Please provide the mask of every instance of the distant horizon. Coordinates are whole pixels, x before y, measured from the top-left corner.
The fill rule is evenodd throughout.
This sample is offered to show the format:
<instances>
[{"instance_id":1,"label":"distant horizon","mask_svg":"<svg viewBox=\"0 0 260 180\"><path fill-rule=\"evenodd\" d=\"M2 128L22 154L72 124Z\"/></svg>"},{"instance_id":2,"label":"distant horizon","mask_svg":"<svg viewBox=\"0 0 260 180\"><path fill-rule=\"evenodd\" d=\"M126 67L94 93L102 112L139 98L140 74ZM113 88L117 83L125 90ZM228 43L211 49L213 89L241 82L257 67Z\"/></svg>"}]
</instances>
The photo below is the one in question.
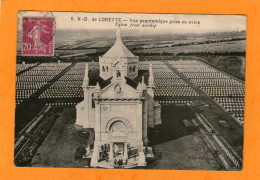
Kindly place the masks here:
<instances>
[{"instance_id":1,"label":"distant horizon","mask_svg":"<svg viewBox=\"0 0 260 180\"><path fill-rule=\"evenodd\" d=\"M168 31L162 32L158 31L150 32L143 32L142 30L124 29L122 30L121 31L121 36L124 37L130 37L135 36L139 37L146 36L156 36L160 35L162 36L166 35L173 36L173 35L180 36L192 36L192 35L197 37L201 35L202 36L213 34L217 34L219 35L224 34L222 35L226 36L225 33L229 34L230 33L237 33L237 35L244 35L246 38L246 30L236 30L216 31L206 31L206 30L202 32L202 31L190 31L186 32L182 31L175 32L177 31ZM111 36L111 38L114 38L115 34L114 32L117 30L110 28L108 29L57 29L54 31L59 32L69 32L73 33L73 31L77 33L78 31L81 35L82 31L83 33L88 32L97 37ZM21 30L18 30L18 37L20 33L21 35ZM110 34L102 34L102 32L107 32ZM60 36L60 34L56 32L56 36Z\"/></svg>"},{"instance_id":2,"label":"distant horizon","mask_svg":"<svg viewBox=\"0 0 260 180\"><path fill-rule=\"evenodd\" d=\"M209 36L213 35L212 37L217 36L222 36L223 38L229 36L245 36L246 38L246 30L238 31L239 30L227 31L218 31L194 32L189 32L177 31L179 32L173 31L167 31L161 32L163 31L151 32L145 32L137 30L135 30L125 29L121 31L121 34L122 38L127 37L139 37L137 38L144 37L155 37L162 36L162 38L166 36L172 37L175 36L197 37L195 38L200 37ZM56 32L56 36L60 36L63 33L67 33L72 36L74 36L73 33L77 36L82 35L82 37L89 35L96 38L101 37L107 37L108 39L113 38L115 38L115 30L113 29L57 29ZM60 32L61 34L58 33Z\"/></svg>"}]
</instances>

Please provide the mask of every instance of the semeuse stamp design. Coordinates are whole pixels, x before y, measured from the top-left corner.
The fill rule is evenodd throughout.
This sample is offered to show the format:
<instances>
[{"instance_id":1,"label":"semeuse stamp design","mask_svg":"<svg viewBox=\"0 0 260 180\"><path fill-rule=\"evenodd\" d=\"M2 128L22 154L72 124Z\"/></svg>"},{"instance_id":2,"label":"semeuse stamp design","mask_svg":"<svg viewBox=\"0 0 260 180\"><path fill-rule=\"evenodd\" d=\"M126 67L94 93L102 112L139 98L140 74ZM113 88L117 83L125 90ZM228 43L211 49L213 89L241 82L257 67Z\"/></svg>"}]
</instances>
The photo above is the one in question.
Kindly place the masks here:
<instances>
[{"instance_id":1,"label":"semeuse stamp design","mask_svg":"<svg viewBox=\"0 0 260 180\"><path fill-rule=\"evenodd\" d=\"M25 56L53 56L54 54L54 23L55 19L52 17L23 17L22 34L23 38L22 43L22 55Z\"/></svg>"}]
</instances>

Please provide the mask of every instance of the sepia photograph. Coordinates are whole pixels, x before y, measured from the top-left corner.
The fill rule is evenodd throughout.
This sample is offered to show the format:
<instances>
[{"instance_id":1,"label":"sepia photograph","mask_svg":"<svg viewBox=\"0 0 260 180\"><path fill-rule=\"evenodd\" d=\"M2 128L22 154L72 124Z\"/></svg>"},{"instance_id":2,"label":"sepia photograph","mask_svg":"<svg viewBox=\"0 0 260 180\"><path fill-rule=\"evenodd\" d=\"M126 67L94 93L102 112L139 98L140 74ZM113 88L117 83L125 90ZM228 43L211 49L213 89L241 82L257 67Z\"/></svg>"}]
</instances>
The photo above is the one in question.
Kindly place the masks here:
<instances>
[{"instance_id":1,"label":"sepia photograph","mask_svg":"<svg viewBox=\"0 0 260 180\"><path fill-rule=\"evenodd\" d=\"M156 14L126 13L64 12L34 11L18 11L17 18L16 93L15 98L15 122L14 165L18 167L81 168L131 169L191 170L230 171L241 171L243 167L245 80L246 48L246 29L247 17L242 15Z\"/></svg>"}]
</instances>

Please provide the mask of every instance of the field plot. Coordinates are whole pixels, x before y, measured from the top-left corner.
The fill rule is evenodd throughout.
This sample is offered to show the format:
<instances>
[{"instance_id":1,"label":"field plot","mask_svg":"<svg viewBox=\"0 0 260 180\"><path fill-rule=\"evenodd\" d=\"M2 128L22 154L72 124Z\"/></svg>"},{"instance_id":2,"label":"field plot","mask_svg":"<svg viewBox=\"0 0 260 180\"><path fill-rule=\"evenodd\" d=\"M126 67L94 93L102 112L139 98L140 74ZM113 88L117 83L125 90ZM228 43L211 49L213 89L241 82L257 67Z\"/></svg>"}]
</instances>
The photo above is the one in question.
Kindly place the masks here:
<instances>
[{"instance_id":1,"label":"field plot","mask_svg":"<svg viewBox=\"0 0 260 180\"><path fill-rule=\"evenodd\" d=\"M28 70L28 69L33 67L37 65L36 63L32 64L17 64L16 69L16 74L18 74L26 70Z\"/></svg>"},{"instance_id":2,"label":"field plot","mask_svg":"<svg viewBox=\"0 0 260 180\"><path fill-rule=\"evenodd\" d=\"M236 98L243 99L244 93L244 83L232 78L228 75L214 68L197 61L191 61L182 60L178 61L169 61L170 64L180 72L184 74L193 83L200 88L217 101L229 112L233 114L240 122L244 121L242 116L243 112L242 108L244 100L238 102ZM148 71L150 62L153 66L153 69L155 81L155 97L159 102L163 102L166 100L181 100L190 101L191 97L195 97L199 96L187 83L170 69L161 61L141 61L139 65L140 70ZM21 65L17 65L18 72L22 72L17 78L16 99L17 104L23 101L23 99L27 98L39 89L45 84L57 75L72 63L44 63L39 65L33 64ZM48 101L51 103L56 103L63 102L69 105L75 105L83 96L82 84L85 70L85 62L77 63L67 72L56 81L38 97ZM90 72L98 71L99 67L98 62L88 62ZM29 69L23 73L25 69Z\"/></svg>"},{"instance_id":3,"label":"field plot","mask_svg":"<svg viewBox=\"0 0 260 180\"><path fill-rule=\"evenodd\" d=\"M43 63L39 65L32 64L28 64L27 66L32 67L31 69L27 68L23 70L28 70L24 72L23 72L16 77L16 104L20 104L23 100L28 98L34 93L38 90L49 81L55 77L57 75L63 70L71 64L72 63L58 63L60 64L54 63ZM22 65L17 65L18 69Z\"/></svg>"},{"instance_id":4,"label":"field plot","mask_svg":"<svg viewBox=\"0 0 260 180\"><path fill-rule=\"evenodd\" d=\"M82 85L85 71L85 67L86 63L82 62L83 63L77 63L59 79L54 83L45 91L40 95L39 99L44 99L50 102L49 104L58 105L76 105L79 101L83 99L83 92ZM97 70L99 69L98 63L94 62L89 62L88 65L90 71Z\"/></svg>"},{"instance_id":5,"label":"field plot","mask_svg":"<svg viewBox=\"0 0 260 180\"><path fill-rule=\"evenodd\" d=\"M195 58L204 62L210 65L222 70L231 74L241 79L245 80L245 65L246 61L245 56L241 55L230 55L226 56L210 55L209 56L205 56L195 57Z\"/></svg>"},{"instance_id":6,"label":"field plot","mask_svg":"<svg viewBox=\"0 0 260 180\"><path fill-rule=\"evenodd\" d=\"M228 112L237 119L239 123L243 124L244 118L243 119L244 109L244 103L245 87L244 83L233 78L231 76L205 64L194 60L190 61L181 60L179 61L168 61L172 66L185 75L192 82L199 87L206 93L216 101Z\"/></svg>"},{"instance_id":7,"label":"field plot","mask_svg":"<svg viewBox=\"0 0 260 180\"><path fill-rule=\"evenodd\" d=\"M47 104L60 105L76 105L83 97L83 92L82 85L84 76L85 68L85 62L81 62L79 63L75 63L71 68L57 80L51 84L49 88L48 88L39 95L38 99L43 100L47 102ZM140 70L148 71L150 62L153 66L153 69L155 81L156 88L155 89L155 98L161 102L166 99L169 100L186 100L185 98L198 96L198 94L183 81L178 75L173 72L161 61L155 61L147 62L142 61L140 64ZM72 63L43 63L35 67L24 72L17 77L17 91L16 98L18 105L24 99L29 97L35 92L61 72ZM99 66L98 62L88 62L90 76L97 74L99 70ZM29 68L30 67L35 64L28 64Z\"/></svg>"},{"instance_id":8,"label":"field plot","mask_svg":"<svg viewBox=\"0 0 260 180\"><path fill-rule=\"evenodd\" d=\"M78 63L75 65L58 80L49 87L51 88L49 88L41 94L39 98L44 99L68 99L72 98L83 97L83 91L81 86L82 86L84 76L85 68L85 63Z\"/></svg>"},{"instance_id":9,"label":"field plot","mask_svg":"<svg viewBox=\"0 0 260 180\"><path fill-rule=\"evenodd\" d=\"M186 97L195 97L199 95L192 89L192 88L188 86L188 84L183 81L180 77L171 70L161 61L147 61L143 62L140 62L140 66L139 64L140 69L145 70L149 70L149 66L150 62L152 64L156 87L155 88L155 98L161 102L167 98L167 100L172 99L178 100L178 98L183 99ZM173 101L168 101L171 102L175 102Z\"/></svg>"}]
</instances>

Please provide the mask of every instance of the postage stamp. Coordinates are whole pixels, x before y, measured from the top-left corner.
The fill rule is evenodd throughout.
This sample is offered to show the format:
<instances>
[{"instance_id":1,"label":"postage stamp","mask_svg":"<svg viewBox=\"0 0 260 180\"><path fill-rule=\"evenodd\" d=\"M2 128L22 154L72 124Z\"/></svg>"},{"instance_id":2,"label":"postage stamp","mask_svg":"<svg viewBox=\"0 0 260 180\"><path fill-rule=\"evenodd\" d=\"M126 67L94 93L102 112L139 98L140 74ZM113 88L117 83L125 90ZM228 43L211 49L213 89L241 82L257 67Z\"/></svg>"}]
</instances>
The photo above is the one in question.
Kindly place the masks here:
<instances>
[{"instance_id":1,"label":"postage stamp","mask_svg":"<svg viewBox=\"0 0 260 180\"><path fill-rule=\"evenodd\" d=\"M24 17L22 21L23 22L22 27L22 37L23 35L22 42L22 55L25 56L53 56L54 54L54 21L55 21L54 17Z\"/></svg>"}]
</instances>

